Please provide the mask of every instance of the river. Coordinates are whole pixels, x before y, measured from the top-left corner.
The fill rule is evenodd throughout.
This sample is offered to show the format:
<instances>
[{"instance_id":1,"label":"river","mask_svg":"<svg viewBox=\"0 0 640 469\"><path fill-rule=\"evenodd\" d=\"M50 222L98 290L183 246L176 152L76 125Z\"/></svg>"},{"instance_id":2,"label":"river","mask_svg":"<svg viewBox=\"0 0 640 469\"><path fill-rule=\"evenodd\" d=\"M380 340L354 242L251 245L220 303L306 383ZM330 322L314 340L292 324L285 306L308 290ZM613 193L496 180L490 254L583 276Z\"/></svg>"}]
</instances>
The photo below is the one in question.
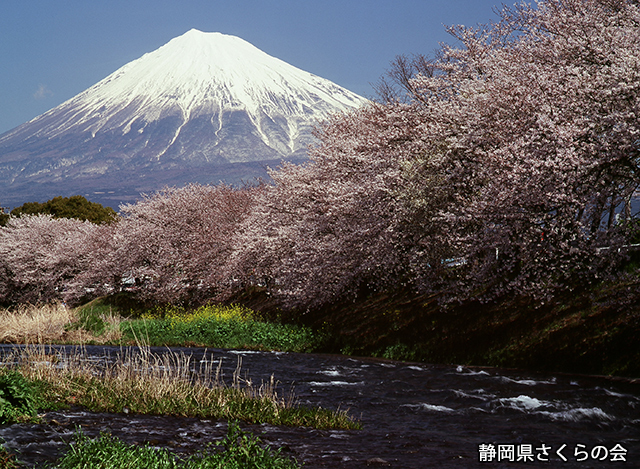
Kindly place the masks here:
<instances>
[{"instance_id":1,"label":"river","mask_svg":"<svg viewBox=\"0 0 640 469\"><path fill-rule=\"evenodd\" d=\"M242 428L260 436L263 440L303 463L306 469L330 467L464 468L468 467L591 468L640 467L640 382L579 375L547 374L492 368L434 365L331 355L240 351L209 349L205 359L221 360L225 376L230 378L241 357L243 373L255 382L266 381L273 375L284 393L292 389L300 405L346 409L363 423L363 430L335 431L242 424ZM0 436L8 448L20 451L20 458L32 466L51 461L60 455L78 424L86 434L93 437L106 430L130 443L148 443L178 451L195 451L208 442L219 440L226 432L227 422L204 419L133 415L88 413L80 409L45 414L45 424L19 424L0 426ZM100 360L119 351L116 347L86 346L85 351L89 359ZM174 352L192 354L194 363L202 359L206 349L192 348L172 348ZM152 352L163 353L166 349L152 347ZM12 346L0 346L0 351L7 350Z\"/></svg>"}]
</instances>

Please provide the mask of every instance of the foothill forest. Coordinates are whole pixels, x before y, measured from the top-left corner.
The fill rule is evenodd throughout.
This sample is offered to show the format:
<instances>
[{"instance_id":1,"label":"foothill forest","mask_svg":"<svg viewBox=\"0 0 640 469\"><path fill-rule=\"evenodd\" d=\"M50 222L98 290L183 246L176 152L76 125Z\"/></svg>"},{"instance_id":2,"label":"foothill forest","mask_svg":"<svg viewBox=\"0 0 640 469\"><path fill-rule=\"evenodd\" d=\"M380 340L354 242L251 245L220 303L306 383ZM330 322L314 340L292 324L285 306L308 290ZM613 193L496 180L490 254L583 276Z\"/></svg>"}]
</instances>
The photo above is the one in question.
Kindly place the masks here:
<instances>
[{"instance_id":1,"label":"foothill forest","mask_svg":"<svg viewBox=\"0 0 640 469\"><path fill-rule=\"evenodd\" d=\"M113 343L134 343L144 334L137 324L147 319L147 339L154 345L226 346L217 332L225 323L224 337L241 337L229 347L342 353L437 363L455 363L640 377L640 220L637 216L640 179L640 3L636 0L545 0L534 6L523 4L500 10L497 23L479 27L450 27L454 45L445 45L433 56L398 57L377 86L379 99L354 111L336 115L316 128L317 143L309 148L306 164L286 163L268 173L271 179L241 186L192 184L160 190L101 219L61 214L44 205L6 215L0 230L0 301L6 306L0 320L35 314L36 305L68 314L65 325L48 341L60 343L78 340ZM24 331L5 329L4 342L38 342Z\"/></svg>"}]
</instances>

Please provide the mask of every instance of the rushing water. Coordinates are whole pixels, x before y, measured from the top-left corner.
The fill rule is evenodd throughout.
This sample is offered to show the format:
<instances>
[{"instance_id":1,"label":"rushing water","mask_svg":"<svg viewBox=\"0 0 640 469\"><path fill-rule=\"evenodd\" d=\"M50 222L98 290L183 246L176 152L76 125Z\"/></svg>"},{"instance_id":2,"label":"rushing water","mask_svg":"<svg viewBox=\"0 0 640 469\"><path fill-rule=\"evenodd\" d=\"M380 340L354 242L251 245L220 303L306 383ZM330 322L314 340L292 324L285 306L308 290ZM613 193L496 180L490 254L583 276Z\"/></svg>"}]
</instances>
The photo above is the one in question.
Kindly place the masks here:
<instances>
[{"instance_id":1,"label":"rushing water","mask_svg":"<svg viewBox=\"0 0 640 469\"><path fill-rule=\"evenodd\" d=\"M399 468L532 467L594 468L640 467L640 383L579 375L543 374L489 368L485 369L397 362L326 355L208 350L206 358L222 359L225 376L230 377L242 357L242 372L255 382L268 381L272 373L285 393L292 388L300 404L345 409L361 420L364 429L356 431L331 431L263 425L240 425L305 464L306 468L333 467L357 468L390 466ZM92 437L106 430L130 443L148 443L178 451L195 451L208 442L219 440L226 432L226 422L204 419L87 413L78 408L63 412L50 412L45 417L46 425L18 424L0 427L0 436L9 448L20 451L21 459L33 466L60 456L78 424ZM85 351L92 360L101 360L107 354L115 355L119 348L88 346ZM203 358L205 349L173 349L192 355L195 363Z\"/></svg>"}]
</instances>

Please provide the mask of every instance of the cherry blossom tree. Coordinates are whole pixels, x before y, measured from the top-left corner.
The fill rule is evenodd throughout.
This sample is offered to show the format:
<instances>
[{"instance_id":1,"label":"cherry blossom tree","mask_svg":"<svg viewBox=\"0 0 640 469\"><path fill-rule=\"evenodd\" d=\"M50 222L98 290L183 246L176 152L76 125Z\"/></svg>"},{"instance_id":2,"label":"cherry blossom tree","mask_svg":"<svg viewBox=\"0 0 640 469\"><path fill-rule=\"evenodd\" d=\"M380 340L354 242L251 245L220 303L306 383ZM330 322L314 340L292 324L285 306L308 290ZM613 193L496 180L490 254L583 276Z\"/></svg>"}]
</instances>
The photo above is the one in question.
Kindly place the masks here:
<instances>
[{"instance_id":1,"label":"cherry blossom tree","mask_svg":"<svg viewBox=\"0 0 640 469\"><path fill-rule=\"evenodd\" d=\"M498 23L476 28L451 27L456 46L444 46L433 59L400 57L391 70L392 82L380 84L382 101L332 118L317 129L318 144L310 149L308 164L285 164L270 172L273 182L250 189L196 185L167 189L121 209L121 218L114 224L97 227L75 221L30 216L0 229L0 294L8 301L35 301L55 297L63 289L68 298L78 298L91 289L97 294L120 289L123 278L135 278L138 298L162 302L199 301L220 296L251 282L264 283L293 307L312 308L382 289L410 288L417 291L438 293L443 299L491 298L508 293L543 295L595 281L614 271L622 258L617 248L628 242L630 227L635 226L632 201L640 183L640 6L637 0L548 0L501 9Z\"/></svg>"},{"instance_id":2,"label":"cherry blossom tree","mask_svg":"<svg viewBox=\"0 0 640 469\"><path fill-rule=\"evenodd\" d=\"M157 302L195 302L210 299L229 289L231 281L225 268L231 250L232 240L239 224L249 212L256 189L235 189L227 185L207 186L192 184L182 188L167 188L136 203L121 207L121 216L115 223L99 225L66 218L55 219L48 215L24 215L18 218L11 218L7 226L0 229L0 300L7 303L44 302L59 299L76 302L84 298L120 291L126 281L137 298Z\"/></svg>"},{"instance_id":3,"label":"cherry blossom tree","mask_svg":"<svg viewBox=\"0 0 640 469\"><path fill-rule=\"evenodd\" d=\"M48 215L35 215L9 219L7 226L0 228L0 301L7 303L37 303L63 299L66 283L88 268L93 259L92 240L102 228L91 222L65 218L55 219Z\"/></svg>"},{"instance_id":4,"label":"cherry blossom tree","mask_svg":"<svg viewBox=\"0 0 640 469\"><path fill-rule=\"evenodd\" d=\"M104 235L95 240L94 250L96 259L92 266L77 279L76 292L88 287L97 289L97 294L120 290L123 280L136 283L130 285L139 299L165 302L198 301L215 297L230 281L224 275L224 269L230 250L231 242L238 225L249 211L252 201L252 191L248 189L236 189L226 185L214 186L191 184L181 188L167 188L135 203L122 206L120 211L121 219L111 229L105 228Z\"/></svg>"},{"instance_id":5,"label":"cherry blossom tree","mask_svg":"<svg viewBox=\"0 0 640 469\"><path fill-rule=\"evenodd\" d=\"M631 219L631 199L640 181L638 173L639 156L640 16L638 2L627 0L546 0L534 7L524 4L502 10L500 22L487 28L454 28L450 30L462 45L444 48L430 65L431 74L419 73L405 82L414 102L420 103L426 117L423 129L427 139L440 145L440 150L423 154L412 168L417 182L433 176L432 159L447 159L454 170L447 173L448 183L459 200L444 215L461 223L460 229L452 231L468 263L465 276L472 290L481 281L494 282L520 290L536 290L598 276L600 270L616 261L600 248L624 242L623 229ZM429 190L411 196L420 201L429 197ZM469 233L468 221L473 220L476 228Z\"/></svg>"},{"instance_id":6,"label":"cherry blossom tree","mask_svg":"<svg viewBox=\"0 0 640 469\"><path fill-rule=\"evenodd\" d=\"M458 46L444 46L433 60L399 58L391 74L406 94L400 95L387 85L381 87L386 101L330 120L318 133L320 144L310 151L311 162L303 167L288 165L270 173L276 184L263 190L252 216L248 218L234 256L240 271L251 272L268 280L295 305L315 306L371 288L394 288L401 284L459 299L470 296L489 298L512 291L539 294L597 279L621 259L615 247L625 242L625 228L631 220L631 199L638 186L640 49L638 2L627 0L547 0L533 7L525 4L501 10L499 23L479 28L450 27Z\"/></svg>"},{"instance_id":7,"label":"cherry blossom tree","mask_svg":"<svg viewBox=\"0 0 640 469\"><path fill-rule=\"evenodd\" d=\"M245 275L270 286L274 292L281 294L289 306L316 306L381 288L393 288L412 281L418 263L431 263L433 271L443 271L442 259L451 256L447 240L440 225L436 224L415 226L408 224L407 204L403 200L405 178L403 173L408 163L423 147L418 130L421 117L419 109L412 105L385 106L373 103L355 112L336 116L318 130L319 145L310 149L310 161L304 165L283 164L278 170L269 171L274 183L262 188L237 240L234 256L235 276ZM447 198L436 177L422 184L430 184L433 196L419 208L423 211L432 211Z\"/></svg>"}]
</instances>

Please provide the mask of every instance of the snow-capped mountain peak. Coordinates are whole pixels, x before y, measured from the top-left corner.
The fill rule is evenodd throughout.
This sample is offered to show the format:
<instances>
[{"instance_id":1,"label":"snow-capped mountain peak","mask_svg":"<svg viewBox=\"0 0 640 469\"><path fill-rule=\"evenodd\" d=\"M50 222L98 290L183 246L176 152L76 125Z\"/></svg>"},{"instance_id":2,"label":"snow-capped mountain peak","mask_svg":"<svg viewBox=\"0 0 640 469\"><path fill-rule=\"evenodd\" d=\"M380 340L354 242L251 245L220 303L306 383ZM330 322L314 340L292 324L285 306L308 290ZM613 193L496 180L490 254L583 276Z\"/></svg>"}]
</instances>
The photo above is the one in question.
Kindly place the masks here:
<instances>
[{"instance_id":1,"label":"snow-capped mountain peak","mask_svg":"<svg viewBox=\"0 0 640 469\"><path fill-rule=\"evenodd\" d=\"M86 177L96 178L121 172L147 177L148 172L193 170L201 167L203 172L216 165L279 159L305 156L308 145L313 141L312 128L331 114L355 108L367 103L365 99L329 81L299 69L267 54L240 38L219 33L207 33L192 29L155 50L125 65L91 87L46 113L0 136L0 188L35 183L78 180Z\"/></svg>"},{"instance_id":2,"label":"snow-capped mountain peak","mask_svg":"<svg viewBox=\"0 0 640 469\"><path fill-rule=\"evenodd\" d=\"M301 149L296 143L301 123L305 126L312 121L321 121L332 113L359 106L364 103L364 99L328 81L294 67L263 52L249 43L237 37L218 33L206 33L193 29L183 35L173 39L163 46L126 65L80 94L31 122L35 123L45 117L63 113L65 118L57 119L39 129L37 135L50 138L75 129L93 134L120 129L123 135L129 133L137 121L136 131L142 134L147 126L168 116L176 116L185 124L194 117L216 114L220 119L225 111L244 110L258 130L263 143L285 156L288 150L294 152ZM287 122L282 130L287 134L286 148L281 148L282 134L274 140L260 123L267 116L269 120L285 118Z\"/></svg>"}]
</instances>

